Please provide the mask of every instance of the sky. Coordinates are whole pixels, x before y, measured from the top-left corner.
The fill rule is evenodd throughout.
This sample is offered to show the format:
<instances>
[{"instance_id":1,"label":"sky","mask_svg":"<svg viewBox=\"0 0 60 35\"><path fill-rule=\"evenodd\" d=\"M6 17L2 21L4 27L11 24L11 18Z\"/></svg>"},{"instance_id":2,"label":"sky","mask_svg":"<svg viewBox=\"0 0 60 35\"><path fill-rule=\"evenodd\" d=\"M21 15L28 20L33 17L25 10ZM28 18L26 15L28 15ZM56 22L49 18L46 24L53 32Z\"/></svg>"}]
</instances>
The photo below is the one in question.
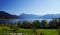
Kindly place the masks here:
<instances>
[{"instance_id":1,"label":"sky","mask_svg":"<svg viewBox=\"0 0 60 35\"><path fill-rule=\"evenodd\" d=\"M0 11L5 11L11 14L15 15L19 15L23 13L28 14L43 15L48 14L60 14L60 0L0 0Z\"/></svg>"}]
</instances>

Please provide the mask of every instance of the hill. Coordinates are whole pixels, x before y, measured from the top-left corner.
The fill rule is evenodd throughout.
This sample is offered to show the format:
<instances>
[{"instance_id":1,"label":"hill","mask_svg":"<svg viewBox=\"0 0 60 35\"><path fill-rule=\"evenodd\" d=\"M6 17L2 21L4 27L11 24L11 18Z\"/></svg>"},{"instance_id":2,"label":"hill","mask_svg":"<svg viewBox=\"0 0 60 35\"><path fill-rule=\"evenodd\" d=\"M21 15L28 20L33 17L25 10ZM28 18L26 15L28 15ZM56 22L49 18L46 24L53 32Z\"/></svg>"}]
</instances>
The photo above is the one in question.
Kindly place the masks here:
<instances>
[{"instance_id":1,"label":"hill","mask_svg":"<svg viewBox=\"0 0 60 35\"><path fill-rule=\"evenodd\" d=\"M0 11L0 19L18 19L19 17L15 15L12 15L4 11Z\"/></svg>"}]
</instances>

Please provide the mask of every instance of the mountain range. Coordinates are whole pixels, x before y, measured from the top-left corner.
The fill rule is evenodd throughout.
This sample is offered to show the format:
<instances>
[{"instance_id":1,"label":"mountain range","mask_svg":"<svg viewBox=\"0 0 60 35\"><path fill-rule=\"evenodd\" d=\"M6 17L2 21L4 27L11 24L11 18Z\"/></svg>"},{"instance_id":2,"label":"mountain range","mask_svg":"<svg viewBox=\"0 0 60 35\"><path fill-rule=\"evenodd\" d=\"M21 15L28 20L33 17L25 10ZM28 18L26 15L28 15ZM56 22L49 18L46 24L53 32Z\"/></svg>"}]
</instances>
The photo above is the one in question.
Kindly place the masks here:
<instances>
[{"instance_id":1,"label":"mountain range","mask_svg":"<svg viewBox=\"0 0 60 35\"><path fill-rule=\"evenodd\" d=\"M30 14L26 14L22 13L22 14L18 16L16 15L12 15L8 13L7 13L4 11L0 11L0 19L49 19L56 18L60 18L60 14L48 14L41 16L43 15L38 15Z\"/></svg>"},{"instance_id":2,"label":"mountain range","mask_svg":"<svg viewBox=\"0 0 60 35\"><path fill-rule=\"evenodd\" d=\"M38 19L40 17L38 15L30 14L26 14L22 13L19 18L22 19Z\"/></svg>"},{"instance_id":3,"label":"mountain range","mask_svg":"<svg viewBox=\"0 0 60 35\"><path fill-rule=\"evenodd\" d=\"M56 18L60 18L60 14L48 14L41 16L43 15L39 15L29 14L21 14L20 17L22 19L51 19Z\"/></svg>"}]
</instances>

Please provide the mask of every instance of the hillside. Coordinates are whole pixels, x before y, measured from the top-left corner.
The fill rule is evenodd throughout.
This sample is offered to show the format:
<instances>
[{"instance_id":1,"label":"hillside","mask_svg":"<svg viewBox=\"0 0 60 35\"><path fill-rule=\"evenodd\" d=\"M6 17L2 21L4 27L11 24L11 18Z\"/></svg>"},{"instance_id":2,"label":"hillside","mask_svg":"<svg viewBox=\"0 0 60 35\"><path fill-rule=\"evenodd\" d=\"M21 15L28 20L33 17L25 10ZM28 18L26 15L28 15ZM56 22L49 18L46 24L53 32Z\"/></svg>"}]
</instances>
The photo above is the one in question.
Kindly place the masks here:
<instances>
[{"instance_id":1,"label":"hillside","mask_svg":"<svg viewBox=\"0 0 60 35\"><path fill-rule=\"evenodd\" d=\"M4 11L0 11L0 19L18 19L19 17L15 15L10 15L12 14L7 13Z\"/></svg>"}]
</instances>

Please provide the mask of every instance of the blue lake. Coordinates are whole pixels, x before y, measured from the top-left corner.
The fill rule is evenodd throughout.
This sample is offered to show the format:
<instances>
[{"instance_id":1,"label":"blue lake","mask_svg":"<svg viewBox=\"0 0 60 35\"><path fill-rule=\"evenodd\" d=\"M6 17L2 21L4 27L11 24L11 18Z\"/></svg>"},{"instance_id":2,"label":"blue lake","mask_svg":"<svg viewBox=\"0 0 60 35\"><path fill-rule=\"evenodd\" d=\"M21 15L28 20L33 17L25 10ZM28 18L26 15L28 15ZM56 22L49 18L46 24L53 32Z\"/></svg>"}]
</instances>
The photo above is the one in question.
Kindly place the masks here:
<instances>
[{"instance_id":1,"label":"blue lake","mask_svg":"<svg viewBox=\"0 0 60 35\"><path fill-rule=\"evenodd\" d=\"M0 22L18 22L18 21L22 22L26 20L32 22L35 20L39 20L40 21L45 20L49 22L51 19L12 19L8 20L0 20Z\"/></svg>"}]
</instances>

